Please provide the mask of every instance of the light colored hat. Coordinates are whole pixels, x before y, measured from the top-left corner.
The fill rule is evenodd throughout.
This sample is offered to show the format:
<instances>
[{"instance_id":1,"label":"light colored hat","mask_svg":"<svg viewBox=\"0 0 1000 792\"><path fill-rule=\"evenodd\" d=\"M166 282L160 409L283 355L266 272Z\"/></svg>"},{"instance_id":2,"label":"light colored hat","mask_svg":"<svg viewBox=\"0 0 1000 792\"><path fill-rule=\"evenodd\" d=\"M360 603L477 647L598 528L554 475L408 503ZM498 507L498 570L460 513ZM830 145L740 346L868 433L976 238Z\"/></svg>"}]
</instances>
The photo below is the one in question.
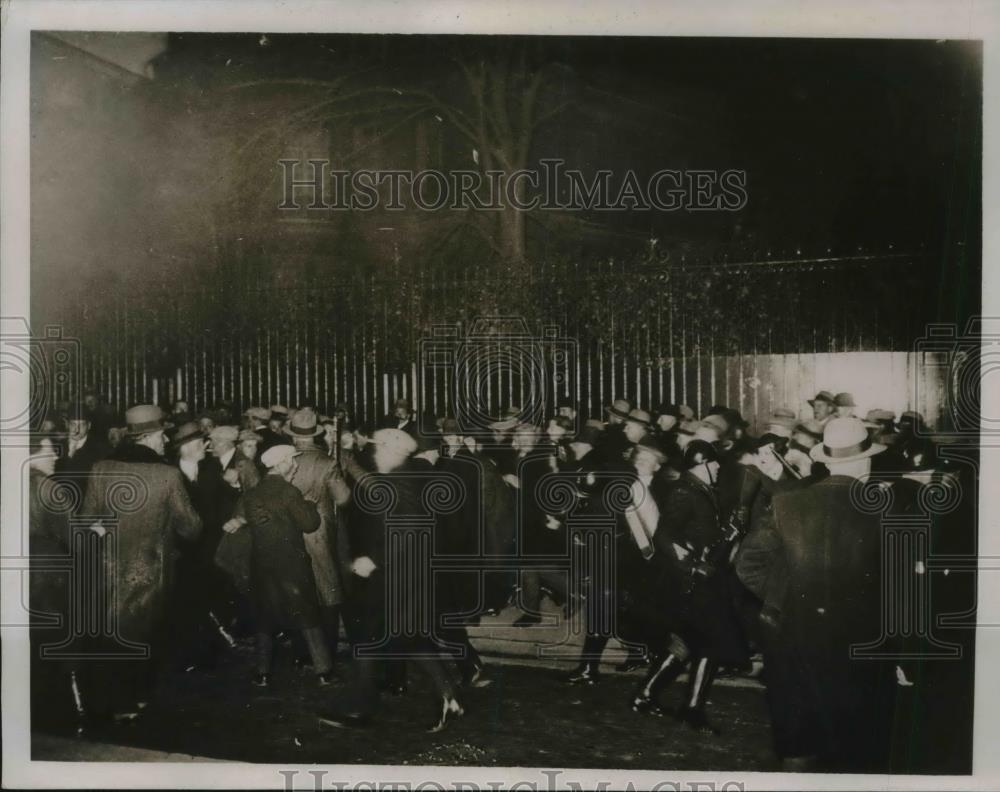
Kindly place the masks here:
<instances>
[{"instance_id":1,"label":"light colored hat","mask_svg":"<svg viewBox=\"0 0 1000 792\"><path fill-rule=\"evenodd\" d=\"M271 412L267 408L256 406L248 408L244 413L245 416L251 418L262 421L267 421L270 417Z\"/></svg>"},{"instance_id":2,"label":"light colored hat","mask_svg":"<svg viewBox=\"0 0 1000 792\"><path fill-rule=\"evenodd\" d=\"M261 461L264 466L269 469L290 458L298 456L302 453L294 448L296 447L286 444L280 444L271 447L261 455Z\"/></svg>"},{"instance_id":3,"label":"light colored hat","mask_svg":"<svg viewBox=\"0 0 1000 792\"><path fill-rule=\"evenodd\" d=\"M886 446L872 442L862 420L852 417L844 417L831 420L824 426L823 442L810 449L810 456L814 461L826 463L840 463L854 461L870 457L885 450Z\"/></svg>"},{"instance_id":4,"label":"light colored hat","mask_svg":"<svg viewBox=\"0 0 1000 792\"><path fill-rule=\"evenodd\" d=\"M324 430L318 424L318 417L315 411L308 407L304 407L294 412L284 429L285 434L295 437L314 437L322 434Z\"/></svg>"},{"instance_id":5,"label":"light colored hat","mask_svg":"<svg viewBox=\"0 0 1000 792\"><path fill-rule=\"evenodd\" d=\"M663 465L666 461L666 456L661 449L657 447L650 442L646 442L643 440L638 443L634 449L633 454L645 453L651 455L656 459L658 464Z\"/></svg>"},{"instance_id":6,"label":"light colored hat","mask_svg":"<svg viewBox=\"0 0 1000 792\"><path fill-rule=\"evenodd\" d=\"M244 429L239 433L238 440L241 443L247 441L253 441L259 443L263 440L262 436L253 430L249 429Z\"/></svg>"},{"instance_id":7,"label":"light colored hat","mask_svg":"<svg viewBox=\"0 0 1000 792\"><path fill-rule=\"evenodd\" d=\"M125 420L128 435L134 437L165 429L163 411L156 405L138 405L125 411Z\"/></svg>"},{"instance_id":8,"label":"light colored hat","mask_svg":"<svg viewBox=\"0 0 1000 792\"><path fill-rule=\"evenodd\" d=\"M695 416L694 409L684 403L677 408L682 419L686 421L693 420Z\"/></svg>"},{"instance_id":9,"label":"light colored hat","mask_svg":"<svg viewBox=\"0 0 1000 792\"><path fill-rule=\"evenodd\" d=\"M224 426L215 427L209 434L209 438L213 443L220 442L226 442L233 443L237 442L239 435L239 429L234 426Z\"/></svg>"},{"instance_id":10,"label":"light colored hat","mask_svg":"<svg viewBox=\"0 0 1000 792\"><path fill-rule=\"evenodd\" d=\"M629 401L622 399L616 399L610 406L606 408L606 412L626 420L629 417L629 413L631 409L631 405Z\"/></svg>"},{"instance_id":11,"label":"light colored hat","mask_svg":"<svg viewBox=\"0 0 1000 792\"><path fill-rule=\"evenodd\" d=\"M637 408L630 411L629 412L626 420L648 427L652 427L650 412Z\"/></svg>"},{"instance_id":12,"label":"light colored hat","mask_svg":"<svg viewBox=\"0 0 1000 792\"><path fill-rule=\"evenodd\" d=\"M795 412L788 408L784 407L779 407L774 409L771 416L768 420L766 431L783 437L790 437L798 422Z\"/></svg>"},{"instance_id":13,"label":"light colored hat","mask_svg":"<svg viewBox=\"0 0 1000 792\"><path fill-rule=\"evenodd\" d=\"M414 453L417 449L417 444L415 439L408 433L402 430L393 428L379 429L373 434L372 441L376 444L385 447L402 455L409 455Z\"/></svg>"},{"instance_id":14,"label":"light colored hat","mask_svg":"<svg viewBox=\"0 0 1000 792\"><path fill-rule=\"evenodd\" d=\"M497 431L507 431L517 426L520 421L521 408L512 406L505 410L501 419L489 424L488 428Z\"/></svg>"}]
</instances>

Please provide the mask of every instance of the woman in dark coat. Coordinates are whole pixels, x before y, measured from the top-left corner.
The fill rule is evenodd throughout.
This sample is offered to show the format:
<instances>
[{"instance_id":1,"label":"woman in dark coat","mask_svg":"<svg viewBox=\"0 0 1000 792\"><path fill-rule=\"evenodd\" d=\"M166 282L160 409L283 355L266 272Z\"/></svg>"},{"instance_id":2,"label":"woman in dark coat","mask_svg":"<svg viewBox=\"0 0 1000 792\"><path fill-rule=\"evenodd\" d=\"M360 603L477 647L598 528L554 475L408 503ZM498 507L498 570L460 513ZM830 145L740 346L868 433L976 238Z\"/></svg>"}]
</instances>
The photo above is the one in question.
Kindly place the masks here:
<instances>
[{"instance_id":1,"label":"woman in dark coat","mask_svg":"<svg viewBox=\"0 0 1000 792\"><path fill-rule=\"evenodd\" d=\"M669 492L662 517L662 528L653 536L656 552L654 559L661 567L664 581L662 602L669 608L672 627L668 651L654 660L646 679L633 700L633 710L662 715L658 694L690 665L688 692L679 713L680 718L701 731L715 731L708 723L704 713L706 698L717 669L721 664L740 665L746 661L746 647L730 598L726 575L730 546L729 537L723 526L714 487L719 468L719 454L710 443L695 440L685 449L683 464L685 472Z\"/></svg>"},{"instance_id":2,"label":"woman in dark coat","mask_svg":"<svg viewBox=\"0 0 1000 792\"><path fill-rule=\"evenodd\" d=\"M321 628L319 601L312 566L303 535L317 531L320 526L320 516L315 503L308 501L290 481L297 469L296 452L293 446L275 445L261 456L269 472L254 489L244 495L237 507L236 514L224 529L232 532L245 525L252 538L250 573L251 592L256 618L258 675L253 684L262 687L269 687L274 633L282 629L301 629L321 684L329 684L332 661Z\"/></svg>"}]
</instances>

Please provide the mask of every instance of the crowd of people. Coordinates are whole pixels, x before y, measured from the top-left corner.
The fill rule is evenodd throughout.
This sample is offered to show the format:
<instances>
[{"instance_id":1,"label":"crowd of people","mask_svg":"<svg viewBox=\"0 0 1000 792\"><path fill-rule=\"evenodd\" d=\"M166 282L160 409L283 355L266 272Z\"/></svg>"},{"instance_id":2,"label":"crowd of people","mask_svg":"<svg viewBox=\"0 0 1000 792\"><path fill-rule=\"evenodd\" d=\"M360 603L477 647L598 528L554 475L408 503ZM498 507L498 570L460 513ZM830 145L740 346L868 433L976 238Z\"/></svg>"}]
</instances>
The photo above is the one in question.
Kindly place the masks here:
<instances>
[{"instance_id":1,"label":"crowd of people","mask_svg":"<svg viewBox=\"0 0 1000 792\"><path fill-rule=\"evenodd\" d=\"M565 684L589 687L602 681L601 656L613 638L629 652L617 671L643 671L627 705L640 717L671 715L709 737L720 732L706 705L717 675L748 670L752 654L761 652L775 746L781 760L853 768L879 767L886 755L900 673L897 663L852 660L850 646L874 642L883 634L881 514L858 507L860 482L894 491L894 509L918 508L921 487L949 485L921 415L873 409L860 419L851 393L819 392L803 417L795 408L776 408L753 437L739 411L716 404L699 417L686 405L663 404L650 411L619 398L607 406L602 420L582 420L573 401L560 399L543 425L527 422L517 406L485 426L466 426L453 416L416 416L405 398L375 428L357 424L345 403L324 414L317 405L250 407L238 415L230 404L193 416L185 403L133 406L116 422L94 397L68 410L33 437L31 461L32 610L68 613L72 584L44 561L97 553L107 571L93 601L107 602L102 624L75 630L99 660L36 663L32 685L50 718L140 718L164 662L186 669L209 667L243 635L254 637L253 686L275 686L273 655L287 638L297 665L311 666L320 687L351 673L349 693L316 710L321 722L340 728L364 727L376 717L381 693L406 691L408 663L426 673L436 696L430 730L439 731L463 714L465 690L490 684L489 669L468 635L483 616L514 612L511 625L528 630L546 620L545 597L568 615L580 614L586 631L578 666L566 674ZM32 629L35 646L53 643L43 619ZM677 707L667 706L668 689L687 672ZM342 636L354 651L340 652Z\"/></svg>"}]
</instances>

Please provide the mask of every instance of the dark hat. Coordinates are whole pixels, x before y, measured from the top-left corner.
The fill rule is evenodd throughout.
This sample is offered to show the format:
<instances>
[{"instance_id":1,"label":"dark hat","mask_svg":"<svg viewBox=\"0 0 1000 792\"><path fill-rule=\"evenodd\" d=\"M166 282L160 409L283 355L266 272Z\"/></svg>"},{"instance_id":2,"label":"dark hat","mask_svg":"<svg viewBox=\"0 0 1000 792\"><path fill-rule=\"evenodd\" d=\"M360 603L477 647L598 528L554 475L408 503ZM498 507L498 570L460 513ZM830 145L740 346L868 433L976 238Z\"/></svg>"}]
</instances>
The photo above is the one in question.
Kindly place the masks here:
<instances>
[{"instance_id":1,"label":"dark hat","mask_svg":"<svg viewBox=\"0 0 1000 792\"><path fill-rule=\"evenodd\" d=\"M552 417L549 421L549 424L555 423L558 426L570 434L573 430L575 425L573 420L561 415L557 415Z\"/></svg>"},{"instance_id":2,"label":"dark hat","mask_svg":"<svg viewBox=\"0 0 1000 792\"><path fill-rule=\"evenodd\" d=\"M682 462L682 466L684 470L689 470L702 464L710 462L718 462L720 459L718 451L714 445L706 441L700 440L692 440L684 450Z\"/></svg>"},{"instance_id":3,"label":"dark hat","mask_svg":"<svg viewBox=\"0 0 1000 792\"><path fill-rule=\"evenodd\" d=\"M172 444L175 448L179 448L187 442L194 439L204 439L200 425L196 422L190 421L181 425L176 431L171 441Z\"/></svg>"},{"instance_id":4,"label":"dark hat","mask_svg":"<svg viewBox=\"0 0 1000 792\"><path fill-rule=\"evenodd\" d=\"M584 425L572 442L576 442L585 443L594 446L598 443L602 434L601 429L591 425Z\"/></svg>"},{"instance_id":5,"label":"dark hat","mask_svg":"<svg viewBox=\"0 0 1000 792\"><path fill-rule=\"evenodd\" d=\"M397 398L393 404L394 408L406 408L407 410L411 409L411 405L408 399L404 398Z\"/></svg>"},{"instance_id":6,"label":"dark hat","mask_svg":"<svg viewBox=\"0 0 1000 792\"><path fill-rule=\"evenodd\" d=\"M652 427L652 424L650 414L646 411L638 408L630 410L625 417L627 421L634 422L646 427Z\"/></svg>"},{"instance_id":7,"label":"dark hat","mask_svg":"<svg viewBox=\"0 0 1000 792\"><path fill-rule=\"evenodd\" d=\"M834 402L835 406L839 406L852 407L856 406L852 393L846 392L841 392L836 395Z\"/></svg>"},{"instance_id":8,"label":"dark hat","mask_svg":"<svg viewBox=\"0 0 1000 792\"><path fill-rule=\"evenodd\" d=\"M270 406L269 420L277 420L286 421L288 418L288 410L285 406L278 404Z\"/></svg>"},{"instance_id":9,"label":"dark hat","mask_svg":"<svg viewBox=\"0 0 1000 792\"><path fill-rule=\"evenodd\" d=\"M570 396L566 395L558 398L556 404L557 408L561 408L565 407L576 408L576 401Z\"/></svg>"},{"instance_id":10,"label":"dark hat","mask_svg":"<svg viewBox=\"0 0 1000 792\"><path fill-rule=\"evenodd\" d=\"M66 410L65 417L66 420L90 420L90 413L80 402L72 402Z\"/></svg>"},{"instance_id":11,"label":"dark hat","mask_svg":"<svg viewBox=\"0 0 1000 792\"><path fill-rule=\"evenodd\" d=\"M128 435L134 437L152 432L165 430L166 427L162 410L156 405L138 405L125 411L125 420Z\"/></svg>"},{"instance_id":12,"label":"dark hat","mask_svg":"<svg viewBox=\"0 0 1000 792\"><path fill-rule=\"evenodd\" d=\"M457 419L448 417L444 419L441 426L441 435L462 435L463 433L461 426L457 420Z\"/></svg>"},{"instance_id":13,"label":"dark hat","mask_svg":"<svg viewBox=\"0 0 1000 792\"><path fill-rule=\"evenodd\" d=\"M745 429L749 427L749 423L743 418L739 410L732 408L728 408L721 413L721 414L732 427L738 427Z\"/></svg>"},{"instance_id":14,"label":"dark hat","mask_svg":"<svg viewBox=\"0 0 1000 792\"><path fill-rule=\"evenodd\" d=\"M724 415L729 409L726 405L716 404L709 408L705 413L703 417L710 415Z\"/></svg>"},{"instance_id":15,"label":"dark hat","mask_svg":"<svg viewBox=\"0 0 1000 792\"><path fill-rule=\"evenodd\" d=\"M835 402L835 396L829 391L821 390L815 397L807 402L808 404L812 405L817 401L823 401L833 406Z\"/></svg>"},{"instance_id":16,"label":"dark hat","mask_svg":"<svg viewBox=\"0 0 1000 792\"><path fill-rule=\"evenodd\" d=\"M750 446L750 450L757 451L769 445L773 445L776 451L783 454L787 449L789 442L789 438L772 433L767 433L754 440Z\"/></svg>"}]
</instances>

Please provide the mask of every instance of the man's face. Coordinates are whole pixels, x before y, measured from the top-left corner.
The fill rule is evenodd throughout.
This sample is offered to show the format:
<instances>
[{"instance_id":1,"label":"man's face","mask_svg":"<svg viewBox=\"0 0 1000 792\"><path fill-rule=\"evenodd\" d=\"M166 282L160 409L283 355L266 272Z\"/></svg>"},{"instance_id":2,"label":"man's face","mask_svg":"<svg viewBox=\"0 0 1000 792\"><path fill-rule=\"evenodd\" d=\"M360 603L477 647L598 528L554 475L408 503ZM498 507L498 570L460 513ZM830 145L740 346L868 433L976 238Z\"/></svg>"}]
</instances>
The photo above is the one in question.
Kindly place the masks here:
<instances>
[{"instance_id":1,"label":"man's face","mask_svg":"<svg viewBox=\"0 0 1000 792\"><path fill-rule=\"evenodd\" d=\"M400 420L403 420L409 417L409 410L408 406L404 405L396 405L394 412L395 417Z\"/></svg>"},{"instance_id":2,"label":"man's face","mask_svg":"<svg viewBox=\"0 0 1000 792\"><path fill-rule=\"evenodd\" d=\"M457 434L447 434L442 437L445 443L450 449L457 449L461 447L462 443L462 436Z\"/></svg>"},{"instance_id":3,"label":"man's face","mask_svg":"<svg viewBox=\"0 0 1000 792\"><path fill-rule=\"evenodd\" d=\"M828 402L822 399L818 399L813 402L813 415L816 420L823 420L830 416L833 410L833 406Z\"/></svg>"},{"instance_id":4,"label":"man's face","mask_svg":"<svg viewBox=\"0 0 1000 792\"><path fill-rule=\"evenodd\" d=\"M162 431L158 431L147 436L146 445L158 454L162 456L165 452L165 433Z\"/></svg>"},{"instance_id":5,"label":"man's face","mask_svg":"<svg viewBox=\"0 0 1000 792\"><path fill-rule=\"evenodd\" d=\"M46 475L53 475L55 468L56 456L53 445L50 439L46 438L41 438L39 449L32 454L29 461L31 467L41 472Z\"/></svg>"},{"instance_id":6,"label":"man's face","mask_svg":"<svg viewBox=\"0 0 1000 792\"><path fill-rule=\"evenodd\" d=\"M618 425L623 423L624 419L618 415L613 413L609 413L608 422L609 425Z\"/></svg>"},{"instance_id":7,"label":"man's face","mask_svg":"<svg viewBox=\"0 0 1000 792\"><path fill-rule=\"evenodd\" d=\"M281 433L284 422L281 418L271 418L268 422L268 427L272 432L277 433Z\"/></svg>"},{"instance_id":8,"label":"man's face","mask_svg":"<svg viewBox=\"0 0 1000 792\"><path fill-rule=\"evenodd\" d=\"M633 461L633 465L639 475L652 475L660 469L660 464L656 456L648 451L641 450L635 454Z\"/></svg>"},{"instance_id":9,"label":"man's face","mask_svg":"<svg viewBox=\"0 0 1000 792\"><path fill-rule=\"evenodd\" d=\"M91 394L87 394L84 398L83 404L87 409L92 411L97 408L97 399L95 395Z\"/></svg>"},{"instance_id":10,"label":"man's face","mask_svg":"<svg viewBox=\"0 0 1000 792\"><path fill-rule=\"evenodd\" d=\"M215 428L215 424L214 420L209 417L205 416L199 419L199 425L203 433L207 435Z\"/></svg>"},{"instance_id":11,"label":"man's face","mask_svg":"<svg viewBox=\"0 0 1000 792\"><path fill-rule=\"evenodd\" d=\"M571 420L575 420L577 414L576 409L570 406L563 406L558 408L557 413L560 416L565 417Z\"/></svg>"},{"instance_id":12,"label":"man's face","mask_svg":"<svg viewBox=\"0 0 1000 792\"><path fill-rule=\"evenodd\" d=\"M853 416L854 412L854 407L845 405L843 406L837 406L835 409L837 417L849 417Z\"/></svg>"},{"instance_id":13,"label":"man's face","mask_svg":"<svg viewBox=\"0 0 1000 792\"><path fill-rule=\"evenodd\" d=\"M638 443L641 438L646 434L646 430L643 425L633 421L629 421L625 423L624 432L627 439L632 443Z\"/></svg>"},{"instance_id":14,"label":"man's face","mask_svg":"<svg viewBox=\"0 0 1000 792\"><path fill-rule=\"evenodd\" d=\"M90 422L84 419L72 419L67 422L68 435L70 439L81 440L87 436L90 428Z\"/></svg>"},{"instance_id":15,"label":"man's face","mask_svg":"<svg viewBox=\"0 0 1000 792\"><path fill-rule=\"evenodd\" d=\"M660 415L657 419L657 424L661 431L667 432L674 428L677 424L677 418L671 415Z\"/></svg>"},{"instance_id":16,"label":"man's face","mask_svg":"<svg viewBox=\"0 0 1000 792\"><path fill-rule=\"evenodd\" d=\"M232 442L224 440L216 440L211 442L211 453L217 458L221 458L227 453L235 447Z\"/></svg>"},{"instance_id":17,"label":"man's face","mask_svg":"<svg viewBox=\"0 0 1000 792\"><path fill-rule=\"evenodd\" d=\"M519 451L525 453L530 452L534 448L536 440L534 433L528 432L519 432L514 435L513 442L513 446Z\"/></svg>"},{"instance_id":18,"label":"man's face","mask_svg":"<svg viewBox=\"0 0 1000 792\"><path fill-rule=\"evenodd\" d=\"M257 441L253 440L243 440L240 445L240 450L244 457L251 460L255 458L257 453L258 445Z\"/></svg>"},{"instance_id":19,"label":"man's face","mask_svg":"<svg viewBox=\"0 0 1000 792\"><path fill-rule=\"evenodd\" d=\"M184 443L179 450L179 455L183 460L196 462L205 459L207 442L202 438L197 438Z\"/></svg>"}]
</instances>

